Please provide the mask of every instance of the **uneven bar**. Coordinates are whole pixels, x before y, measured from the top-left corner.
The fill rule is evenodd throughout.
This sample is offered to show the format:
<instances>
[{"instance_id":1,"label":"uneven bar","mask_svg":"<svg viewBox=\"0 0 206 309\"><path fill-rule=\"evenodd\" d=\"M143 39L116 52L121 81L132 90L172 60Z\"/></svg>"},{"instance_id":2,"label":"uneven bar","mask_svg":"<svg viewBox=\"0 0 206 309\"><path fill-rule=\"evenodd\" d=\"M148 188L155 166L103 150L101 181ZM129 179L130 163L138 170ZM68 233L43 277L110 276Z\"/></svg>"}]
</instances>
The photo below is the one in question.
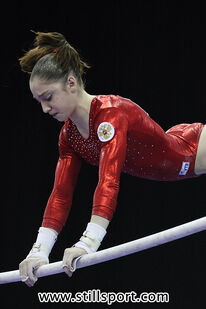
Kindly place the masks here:
<instances>
[{"instance_id":1,"label":"uneven bar","mask_svg":"<svg viewBox=\"0 0 206 309\"><path fill-rule=\"evenodd\" d=\"M201 218L169 229L168 229L139 239L106 249L93 253L84 255L76 259L73 264L75 269L73 270L89 266L125 256L154 247L200 232L206 229L206 217ZM62 261L57 262L41 266L36 272L37 277L40 277L54 275L63 272L62 265ZM21 281L19 274L19 269L18 270L5 272L0 273L0 284L3 284Z\"/></svg>"}]
</instances>

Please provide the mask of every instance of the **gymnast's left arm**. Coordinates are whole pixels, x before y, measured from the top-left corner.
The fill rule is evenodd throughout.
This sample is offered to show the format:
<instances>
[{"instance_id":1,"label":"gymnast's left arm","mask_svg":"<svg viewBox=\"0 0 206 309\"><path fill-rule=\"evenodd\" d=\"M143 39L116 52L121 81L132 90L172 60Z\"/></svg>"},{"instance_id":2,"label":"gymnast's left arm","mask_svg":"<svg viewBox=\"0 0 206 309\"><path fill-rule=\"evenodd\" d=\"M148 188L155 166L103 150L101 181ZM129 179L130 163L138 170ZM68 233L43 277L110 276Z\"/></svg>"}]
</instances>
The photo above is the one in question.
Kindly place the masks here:
<instances>
[{"instance_id":1,"label":"gymnast's left arm","mask_svg":"<svg viewBox=\"0 0 206 309\"><path fill-rule=\"evenodd\" d=\"M114 111L111 107L106 113L104 112L95 123L97 128L99 138L102 142L99 165L99 180L93 198L93 206L91 219L79 241L71 248L67 248L64 253L63 262L63 268L70 278L71 277L72 261L79 256L83 254L96 252L101 244L103 239L106 234L106 230L112 218L116 208L117 198L119 190L119 185L120 175L126 158L127 138L128 121L125 115L116 109ZM106 136L104 141L104 135L102 138L102 131ZM107 129L109 134L107 136Z\"/></svg>"}]
</instances>

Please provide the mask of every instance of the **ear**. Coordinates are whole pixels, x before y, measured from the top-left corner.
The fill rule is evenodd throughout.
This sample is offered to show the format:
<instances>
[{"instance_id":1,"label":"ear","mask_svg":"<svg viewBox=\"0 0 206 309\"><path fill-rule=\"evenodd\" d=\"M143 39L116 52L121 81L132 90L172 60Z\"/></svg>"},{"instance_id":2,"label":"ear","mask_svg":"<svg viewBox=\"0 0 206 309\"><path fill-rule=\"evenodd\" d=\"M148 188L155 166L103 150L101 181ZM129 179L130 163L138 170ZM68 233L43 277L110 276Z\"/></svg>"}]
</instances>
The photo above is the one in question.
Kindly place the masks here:
<instances>
[{"instance_id":1,"label":"ear","mask_svg":"<svg viewBox=\"0 0 206 309\"><path fill-rule=\"evenodd\" d=\"M69 88L72 93L76 91L77 87L77 79L72 75L70 75L67 80L66 84L68 88Z\"/></svg>"}]
</instances>

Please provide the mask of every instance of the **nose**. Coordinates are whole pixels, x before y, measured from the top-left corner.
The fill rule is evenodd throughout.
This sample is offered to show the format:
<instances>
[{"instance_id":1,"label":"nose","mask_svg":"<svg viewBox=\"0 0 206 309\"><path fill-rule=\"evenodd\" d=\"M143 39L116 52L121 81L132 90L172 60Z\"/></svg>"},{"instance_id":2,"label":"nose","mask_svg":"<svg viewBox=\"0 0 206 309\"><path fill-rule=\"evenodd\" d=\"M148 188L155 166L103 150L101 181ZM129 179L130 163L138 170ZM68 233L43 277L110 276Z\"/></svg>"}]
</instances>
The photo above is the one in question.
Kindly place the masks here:
<instances>
[{"instance_id":1,"label":"nose","mask_svg":"<svg viewBox=\"0 0 206 309\"><path fill-rule=\"evenodd\" d=\"M51 107L45 103L43 102L41 102L42 109L44 113L49 113L50 110L51 112Z\"/></svg>"}]
</instances>

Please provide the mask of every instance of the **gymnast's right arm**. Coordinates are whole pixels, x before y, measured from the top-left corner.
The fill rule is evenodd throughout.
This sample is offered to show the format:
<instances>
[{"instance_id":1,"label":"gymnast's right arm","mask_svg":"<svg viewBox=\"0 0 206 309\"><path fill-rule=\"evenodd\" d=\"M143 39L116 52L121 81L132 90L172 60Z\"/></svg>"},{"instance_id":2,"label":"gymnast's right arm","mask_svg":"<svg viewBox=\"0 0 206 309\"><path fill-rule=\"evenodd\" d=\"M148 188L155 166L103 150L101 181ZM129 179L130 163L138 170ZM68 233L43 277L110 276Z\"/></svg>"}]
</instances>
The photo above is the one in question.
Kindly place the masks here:
<instances>
[{"instance_id":1,"label":"gymnast's right arm","mask_svg":"<svg viewBox=\"0 0 206 309\"><path fill-rule=\"evenodd\" d=\"M66 138L66 129L64 126L60 132L59 143L59 158L56 169L54 185L45 210L43 218L42 225L39 229L37 239L27 257L20 263L19 268L21 278L29 287L33 286L37 279L34 272L39 266L49 263L49 255L56 241L58 235L61 231L68 217L72 202L73 193L76 183L81 165L81 160L72 150L68 145Z\"/></svg>"}]
</instances>

